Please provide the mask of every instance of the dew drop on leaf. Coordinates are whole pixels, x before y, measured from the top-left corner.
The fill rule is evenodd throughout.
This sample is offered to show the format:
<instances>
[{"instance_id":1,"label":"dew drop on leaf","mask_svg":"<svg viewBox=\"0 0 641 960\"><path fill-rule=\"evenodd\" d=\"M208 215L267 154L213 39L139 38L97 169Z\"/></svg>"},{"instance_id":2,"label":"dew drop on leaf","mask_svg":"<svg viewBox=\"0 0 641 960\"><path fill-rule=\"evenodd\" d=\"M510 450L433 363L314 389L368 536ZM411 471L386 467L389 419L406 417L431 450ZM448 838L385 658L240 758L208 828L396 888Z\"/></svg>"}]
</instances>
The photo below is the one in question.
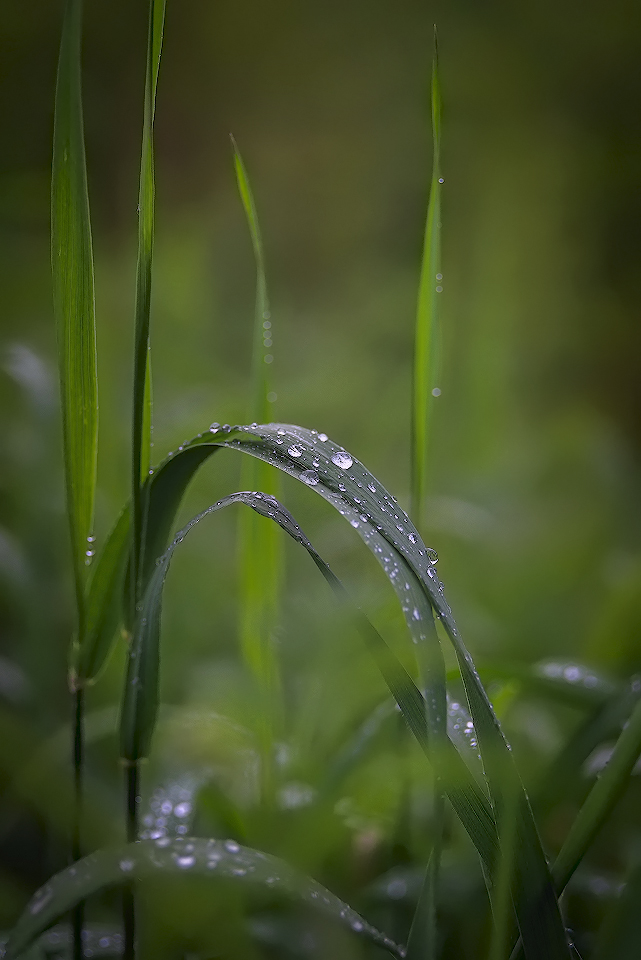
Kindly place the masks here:
<instances>
[{"instance_id":1,"label":"dew drop on leaf","mask_svg":"<svg viewBox=\"0 0 641 960\"><path fill-rule=\"evenodd\" d=\"M314 470L304 470L300 475L300 479L308 485L313 486L317 485L319 481L319 477L318 473Z\"/></svg>"},{"instance_id":2,"label":"dew drop on leaf","mask_svg":"<svg viewBox=\"0 0 641 960\"><path fill-rule=\"evenodd\" d=\"M298 458L302 455L303 451L301 447L295 444L292 444L287 451L290 456L294 458Z\"/></svg>"},{"instance_id":3,"label":"dew drop on leaf","mask_svg":"<svg viewBox=\"0 0 641 960\"><path fill-rule=\"evenodd\" d=\"M352 457L345 451L338 451L332 455L331 459L334 464L345 470L349 469L353 463Z\"/></svg>"},{"instance_id":4,"label":"dew drop on leaf","mask_svg":"<svg viewBox=\"0 0 641 960\"><path fill-rule=\"evenodd\" d=\"M226 840L224 845L227 851L231 853L238 853L240 849L239 845L236 841L229 839L231 840Z\"/></svg>"}]
</instances>

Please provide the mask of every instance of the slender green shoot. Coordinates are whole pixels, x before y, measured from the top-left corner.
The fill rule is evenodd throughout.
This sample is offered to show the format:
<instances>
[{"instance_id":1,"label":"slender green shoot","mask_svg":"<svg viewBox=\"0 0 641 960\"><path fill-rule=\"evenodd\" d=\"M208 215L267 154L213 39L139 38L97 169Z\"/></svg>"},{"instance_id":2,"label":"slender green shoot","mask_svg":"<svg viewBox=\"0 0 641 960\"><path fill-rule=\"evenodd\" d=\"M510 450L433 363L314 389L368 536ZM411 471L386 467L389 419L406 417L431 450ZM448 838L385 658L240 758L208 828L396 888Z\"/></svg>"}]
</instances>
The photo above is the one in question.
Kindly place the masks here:
<instances>
[{"instance_id":1,"label":"slender green shoot","mask_svg":"<svg viewBox=\"0 0 641 960\"><path fill-rule=\"evenodd\" d=\"M423 524L423 514L427 483L427 458L432 403L439 390L436 381L436 342L438 311L438 297L441 291L440 252L440 215L441 193L440 150L441 104L436 37L436 31L431 83L431 108L433 148L432 175L424 236L423 252L416 313L412 405L411 457L411 513L420 531Z\"/></svg>"},{"instance_id":2,"label":"slender green shoot","mask_svg":"<svg viewBox=\"0 0 641 960\"><path fill-rule=\"evenodd\" d=\"M70 532L77 615L77 643L82 643L86 627L85 592L86 568L93 554L92 531L97 466L98 400L93 261L84 140L81 83L81 0L66 0L56 84L51 204L51 244L54 308L57 330L67 507ZM73 861L81 857L81 833L83 778L83 727L84 705L83 691L72 683L75 693L72 757L74 776L74 806L71 851ZM81 903L75 910L73 920L73 952L75 960L82 954L83 909Z\"/></svg>"},{"instance_id":3,"label":"slender green shoot","mask_svg":"<svg viewBox=\"0 0 641 960\"><path fill-rule=\"evenodd\" d=\"M239 627L241 648L244 659L256 682L259 696L259 725L261 729L263 785L264 798L268 799L272 791L271 759L273 751L274 725L279 726L280 678L274 643L282 570L281 543L277 528L252 511L242 511L239 520L239 578L240 584ZM270 418L271 380L270 374L273 358L273 332L267 289L264 252L255 202L245 166L235 141L232 137L236 178L251 237L256 267L256 288L252 364L251 403L247 418L253 422L264 422ZM252 458L244 458L241 473L241 487L250 490L259 489L277 496L280 486L277 473L268 465Z\"/></svg>"}]
</instances>

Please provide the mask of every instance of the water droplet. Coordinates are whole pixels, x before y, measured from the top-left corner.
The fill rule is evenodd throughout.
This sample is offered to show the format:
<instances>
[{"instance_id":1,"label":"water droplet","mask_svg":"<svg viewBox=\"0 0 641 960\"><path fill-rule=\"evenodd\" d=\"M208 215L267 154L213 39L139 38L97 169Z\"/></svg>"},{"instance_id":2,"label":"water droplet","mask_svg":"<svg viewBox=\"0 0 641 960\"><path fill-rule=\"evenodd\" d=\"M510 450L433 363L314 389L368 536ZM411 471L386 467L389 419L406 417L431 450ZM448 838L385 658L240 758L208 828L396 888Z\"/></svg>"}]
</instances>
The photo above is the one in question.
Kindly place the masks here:
<instances>
[{"instance_id":1,"label":"water droplet","mask_svg":"<svg viewBox=\"0 0 641 960\"><path fill-rule=\"evenodd\" d=\"M268 354L264 356L264 362L270 365L273 361L273 356L270 354Z\"/></svg>"},{"instance_id":2,"label":"water droplet","mask_svg":"<svg viewBox=\"0 0 641 960\"><path fill-rule=\"evenodd\" d=\"M87 542L91 543L95 542L96 538L94 535L91 535L87 537Z\"/></svg>"},{"instance_id":3,"label":"water droplet","mask_svg":"<svg viewBox=\"0 0 641 960\"><path fill-rule=\"evenodd\" d=\"M174 813L176 817L181 818L185 818L190 814L191 810L191 804L188 802L183 802L176 805L174 809Z\"/></svg>"},{"instance_id":4,"label":"water droplet","mask_svg":"<svg viewBox=\"0 0 641 960\"><path fill-rule=\"evenodd\" d=\"M271 391L267 394L267 401L270 403L276 402L277 398L277 394L275 392Z\"/></svg>"},{"instance_id":5,"label":"water droplet","mask_svg":"<svg viewBox=\"0 0 641 960\"><path fill-rule=\"evenodd\" d=\"M36 893L35 897L30 906L30 913L33 915L37 914L48 904L52 897L52 892L50 888L46 887Z\"/></svg>"},{"instance_id":6,"label":"water droplet","mask_svg":"<svg viewBox=\"0 0 641 960\"><path fill-rule=\"evenodd\" d=\"M430 547L427 547L426 554L427 558L432 565L438 562L438 555L437 551Z\"/></svg>"},{"instance_id":7,"label":"water droplet","mask_svg":"<svg viewBox=\"0 0 641 960\"><path fill-rule=\"evenodd\" d=\"M121 860L119 864L120 868L123 872L129 872L133 869L134 865L134 861L127 859Z\"/></svg>"},{"instance_id":8,"label":"water droplet","mask_svg":"<svg viewBox=\"0 0 641 960\"><path fill-rule=\"evenodd\" d=\"M288 448L288 454L293 458L298 458L302 456L303 450L299 445L293 444Z\"/></svg>"},{"instance_id":9,"label":"water droplet","mask_svg":"<svg viewBox=\"0 0 641 960\"><path fill-rule=\"evenodd\" d=\"M362 922L358 920L354 920L351 924L352 929L356 932L359 932L363 930L363 924Z\"/></svg>"},{"instance_id":10,"label":"water droplet","mask_svg":"<svg viewBox=\"0 0 641 960\"><path fill-rule=\"evenodd\" d=\"M444 184L444 178L440 177L442 178L438 178L438 182L442 184L443 182Z\"/></svg>"},{"instance_id":11,"label":"water droplet","mask_svg":"<svg viewBox=\"0 0 641 960\"><path fill-rule=\"evenodd\" d=\"M376 491L374 484L370 483L368 485L368 489L373 493L377 492Z\"/></svg>"},{"instance_id":12,"label":"water droplet","mask_svg":"<svg viewBox=\"0 0 641 960\"><path fill-rule=\"evenodd\" d=\"M270 311L265 311L263 314L263 319L265 320L269 320L271 316L271 315Z\"/></svg>"},{"instance_id":13,"label":"water droplet","mask_svg":"<svg viewBox=\"0 0 641 960\"><path fill-rule=\"evenodd\" d=\"M416 544L417 540L414 534L410 532L408 535L408 539L412 544Z\"/></svg>"},{"instance_id":14,"label":"water droplet","mask_svg":"<svg viewBox=\"0 0 641 960\"><path fill-rule=\"evenodd\" d=\"M267 320L268 321L263 322L263 327L266 331L267 330L271 329L271 322Z\"/></svg>"},{"instance_id":15,"label":"water droplet","mask_svg":"<svg viewBox=\"0 0 641 960\"><path fill-rule=\"evenodd\" d=\"M346 492L346 488L344 484L340 483L339 482L338 487L339 491L344 492L342 493Z\"/></svg>"},{"instance_id":16,"label":"water droplet","mask_svg":"<svg viewBox=\"0 0 641 960\"><path fill-rule=\"evenodd\" d=\"M420 621L420 614L419 609L415 607L412 614L414 620L418 621L419 619Z\"/></svg>"},{"instance_id":17,"label":"water droplet","mask_svg":"<svg viewBox=\"0 0 641 960\"><path fill-rule=\"evenodd\" d=\"M231 853L238 853L240 849L239 844L235 841L230 839L225 841L224 845L226 850Z\"/></svg>"},{"instance_id":18,"label":"water droplet","mask_svg":"<svg viewBox=\"0 0 641 960\"><path fill-rule=\"evenodd\" d=\"M443 291L443 287L441 285L437 285L435 289L439 293Z\"/></svg>"},{"instance_id":19,"label":"water droplet","mask_svg":"<svg viewBox=\"0 0 641 960\"><path fill-rule=\"evenodd\" d=\"M187 869L193 866L196 862L196 858L192 855L187 855L185 856L181 856L176 858L176 862L179 867L183 869Z\"/></svg>"},{"instance_id":20,"label":"water droplet","mask_svg":"<svg viewBox=\"0 0 641 960\"><path fill-rule=\"evenodd\" d=\"M441 395L441 389L437 387L436 387L431 390L432 396L437 397Z\"/></svg>"},{"instance_id":21,"label":"water droplet","mask_svg":"<svg viewBox=\"0 0 641 960\"><path fill-rule=\"evenodd\" d=\"M354 520L349 521L354 528L358 528L359 526L359 525L358 521Z\"/></svg>"},{"instance_id":22,"label":"water droplet","mask_svg":"<svg viewBox=\"0 0 641 960\"><path fill-rule=\"evenodd\" d=\"M345 451L338 451L332 455L331 459L334 464L345 470L349 469L353 463L352 457Z\"/></svg>"},{"instance_id":23,"label":"water droplet","mask_svg":"<svg viewBox=\"0 0 641 960\"><path fill-rule=\"evenodd\" d=\"M319 433L318 436L319 441L324 442L328 441L328 436L324 433Z\"/></svg>"},{"instance_id":24,"label":"water droplet","mask_svg":"<svg viewBox=\"0 0 641 960\"><path fill-rule=\"evenodd\" d=\"M167 836L163 836L156 840L156 846L161 848L167 846L171 843L171 839Z\"/></svg>"},{"instance_id":25,"label":"water droplet","mask_svg":"<svg viewBox=\"0 0 641 960\"><path fill-rule=\"evenodd\" d=\"M319 482L319 477L318 473L314 470L304 470L300 475L301 480L308 485L313 486L317 485Z\"/></svg>"},{"instance_id":26,"label":"water droplet","mask_svg":"<svg viewBox=\"0 0 641 960\"><path fill-rule=\"evenodd\" d=\"M273 342L271 338L265 338L263 342L264 347L267 348L271 347Z\"/></svg>"},{"instance_id":27,"label":"water droplet","mask_svg":"<svg viewBox=\"0 0 641 960\"><path fill-rule=\"evenodd\" d=\"M209 432L213 434L217 433L221 428L220 424L216 422L215 422L210 425Z\"/></svg>"}]
</instances>

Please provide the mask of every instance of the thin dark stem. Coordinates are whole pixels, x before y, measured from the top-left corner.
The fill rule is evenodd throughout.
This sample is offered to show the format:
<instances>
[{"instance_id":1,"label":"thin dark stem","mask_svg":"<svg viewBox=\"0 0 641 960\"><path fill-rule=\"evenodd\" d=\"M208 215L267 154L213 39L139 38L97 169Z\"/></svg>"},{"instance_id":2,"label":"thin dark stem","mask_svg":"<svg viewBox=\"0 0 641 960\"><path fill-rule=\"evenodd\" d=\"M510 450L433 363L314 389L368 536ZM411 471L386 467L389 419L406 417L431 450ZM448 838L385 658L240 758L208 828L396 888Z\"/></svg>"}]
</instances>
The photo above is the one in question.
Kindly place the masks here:
<instances>
[{"instance_id":1,"label":"thin dark stem","mask_svg":"<svg viewBox=\"0 0 641 960\"><path fill-rule=\"evenodd\" d=\"M74 696L73 744L72 750L73 776L73 809L71 847L71 858L73 863L82 856L81 843L81 831L83 804L84 735L84 693L83 689L76 689ZM80 902L73 911L72 918L73 960L81 960L83 953L82 936L84 921L84 902Z\"/></svg>"},{"instance_id":2,"label":"thin dark stem","mask_svg":"<svg viewBox=\"0 0 641 960\"><path fill-rule=\"evenodd\" d=\"M134 763L126 767L126 788L127 804L126 817L128 842L135 842L138 837L138 812L140 777L140 771L138 763ZM136 934L134 894L132 886L127 886L123 893L124 960L135 960L136 948Z\"/></svg>"}]
</instances>

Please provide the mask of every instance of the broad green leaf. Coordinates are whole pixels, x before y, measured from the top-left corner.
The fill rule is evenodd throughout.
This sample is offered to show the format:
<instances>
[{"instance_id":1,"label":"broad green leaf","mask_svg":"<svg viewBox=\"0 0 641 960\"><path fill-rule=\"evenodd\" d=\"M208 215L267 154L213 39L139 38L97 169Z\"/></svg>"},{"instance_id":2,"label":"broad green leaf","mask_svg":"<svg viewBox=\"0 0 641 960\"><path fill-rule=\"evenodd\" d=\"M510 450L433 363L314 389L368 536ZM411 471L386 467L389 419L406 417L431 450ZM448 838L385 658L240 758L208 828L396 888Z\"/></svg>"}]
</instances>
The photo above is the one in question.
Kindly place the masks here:
<instances>
[{"instance_id":1,"label":"broad green leaf","mask_svg":"<svg viewBox=\"0 0 641 960\"><path fill-rule=\"evenodd\" d=\"M263 745L263 787L269 792L271 779L270 768L273 755L274 725L279 726L280 683L278 663L273 638L278 612L280 585L282 578L282 560L278 530L274 524L267 523L253 511L241 511L239 518L239 633L243 657L256 681L259 699L258 713ZM250 393L252 398L248 415L249 420L260 422L268 418L271 364L273 360L273 332L267 292L264 252L255 202L246 169L236 143L232 136L237 184L246 216L254 254L256 270L256 289L251 382ZM241 473L241 486L245 489L257 489L279 496L279 474L260 460L244 458Z\"/></svg>"},{"instance_id":2,"label":"broad green leaf","mask_svg":"<svg viewBox=\"0 0 641 960\"><path fill-rule=\"evenodd\" d=\"M427 458L431 407L433 403L433 390L437 388L436 340L438 313L438 298L441 290L440 255L440 216L441 190L440 151L441 101L435 34L435 45L431 85L431 108L433 149L431 182L424 236L423 252L416 314L412 405L411 496L411 512L418 528L422 529L422 513L425 501L427 474Z\"/></svg>"},{"instance_id":3,"label":"broad green leaf","mask_svg":"<svg viewBox=\"0 0 641 960\"><path fill-rule=\"evenodd\" d=\"M299 873L279 858L231 841L197 838L187 838L171 842L167 837L156 840L143 840L112 849L99 850L57 874L36 892L12 932L6 949L5 960L16 958L44 931L82 899L106 888L136 880L166 876L188 875L214 878L262 889L272 896L287 897L299 902L353 931L357 935L376 944L400 959L403 955L402 949L343 902L314 880Z\"/></svg>"},{"instance_id":4,"label":"broad green leaf","mask_svg":"<svg viewBox=\"0 0 641 960\"><path fill-rule=\"evenodd\" d=\"M84 630L84 594L85 564L92 530L96 476L98 420L97 367L95 329L93 260L84 144L81 90L81 0L66 0L56 90L52 176L51 228L54 307L57 328L67 500L79 621L78 632L82 638Z\"/></svg>"},{"instance_id":5,"label":"broad green leaf","mask_svg":"<svg viewBox=\"0 0 641 960\"><path fill-rule=\"evenodd\" d=\"M127 507L121 514L110 534L94 566L92 576L88 586L86 604L86 628L83 638L73 646L70 673L72 685L75 689L94 682L112 651L118 628L123 620L122 600L125 571L130 549L130 513Z\"/></svg>"},{"instance_id":6,"label":"broad green leaf","mask_svg":"<svg viewBox=\"0 0 641 960\"><path fill-rule=\"evenodd\" d=\"M132 492L133 514L131 579L132 583L131 602L135 603L138 587L140 558L139 553L145 519L141 486L148 474L151 433L151 369L149 347L149 335L153 256L155 187L153 133L157 84L162 44L165 7L165 0L150 0L149 20L139 192L138 251L135 313L132 442Z\"/></svg>"}]
</instances>

